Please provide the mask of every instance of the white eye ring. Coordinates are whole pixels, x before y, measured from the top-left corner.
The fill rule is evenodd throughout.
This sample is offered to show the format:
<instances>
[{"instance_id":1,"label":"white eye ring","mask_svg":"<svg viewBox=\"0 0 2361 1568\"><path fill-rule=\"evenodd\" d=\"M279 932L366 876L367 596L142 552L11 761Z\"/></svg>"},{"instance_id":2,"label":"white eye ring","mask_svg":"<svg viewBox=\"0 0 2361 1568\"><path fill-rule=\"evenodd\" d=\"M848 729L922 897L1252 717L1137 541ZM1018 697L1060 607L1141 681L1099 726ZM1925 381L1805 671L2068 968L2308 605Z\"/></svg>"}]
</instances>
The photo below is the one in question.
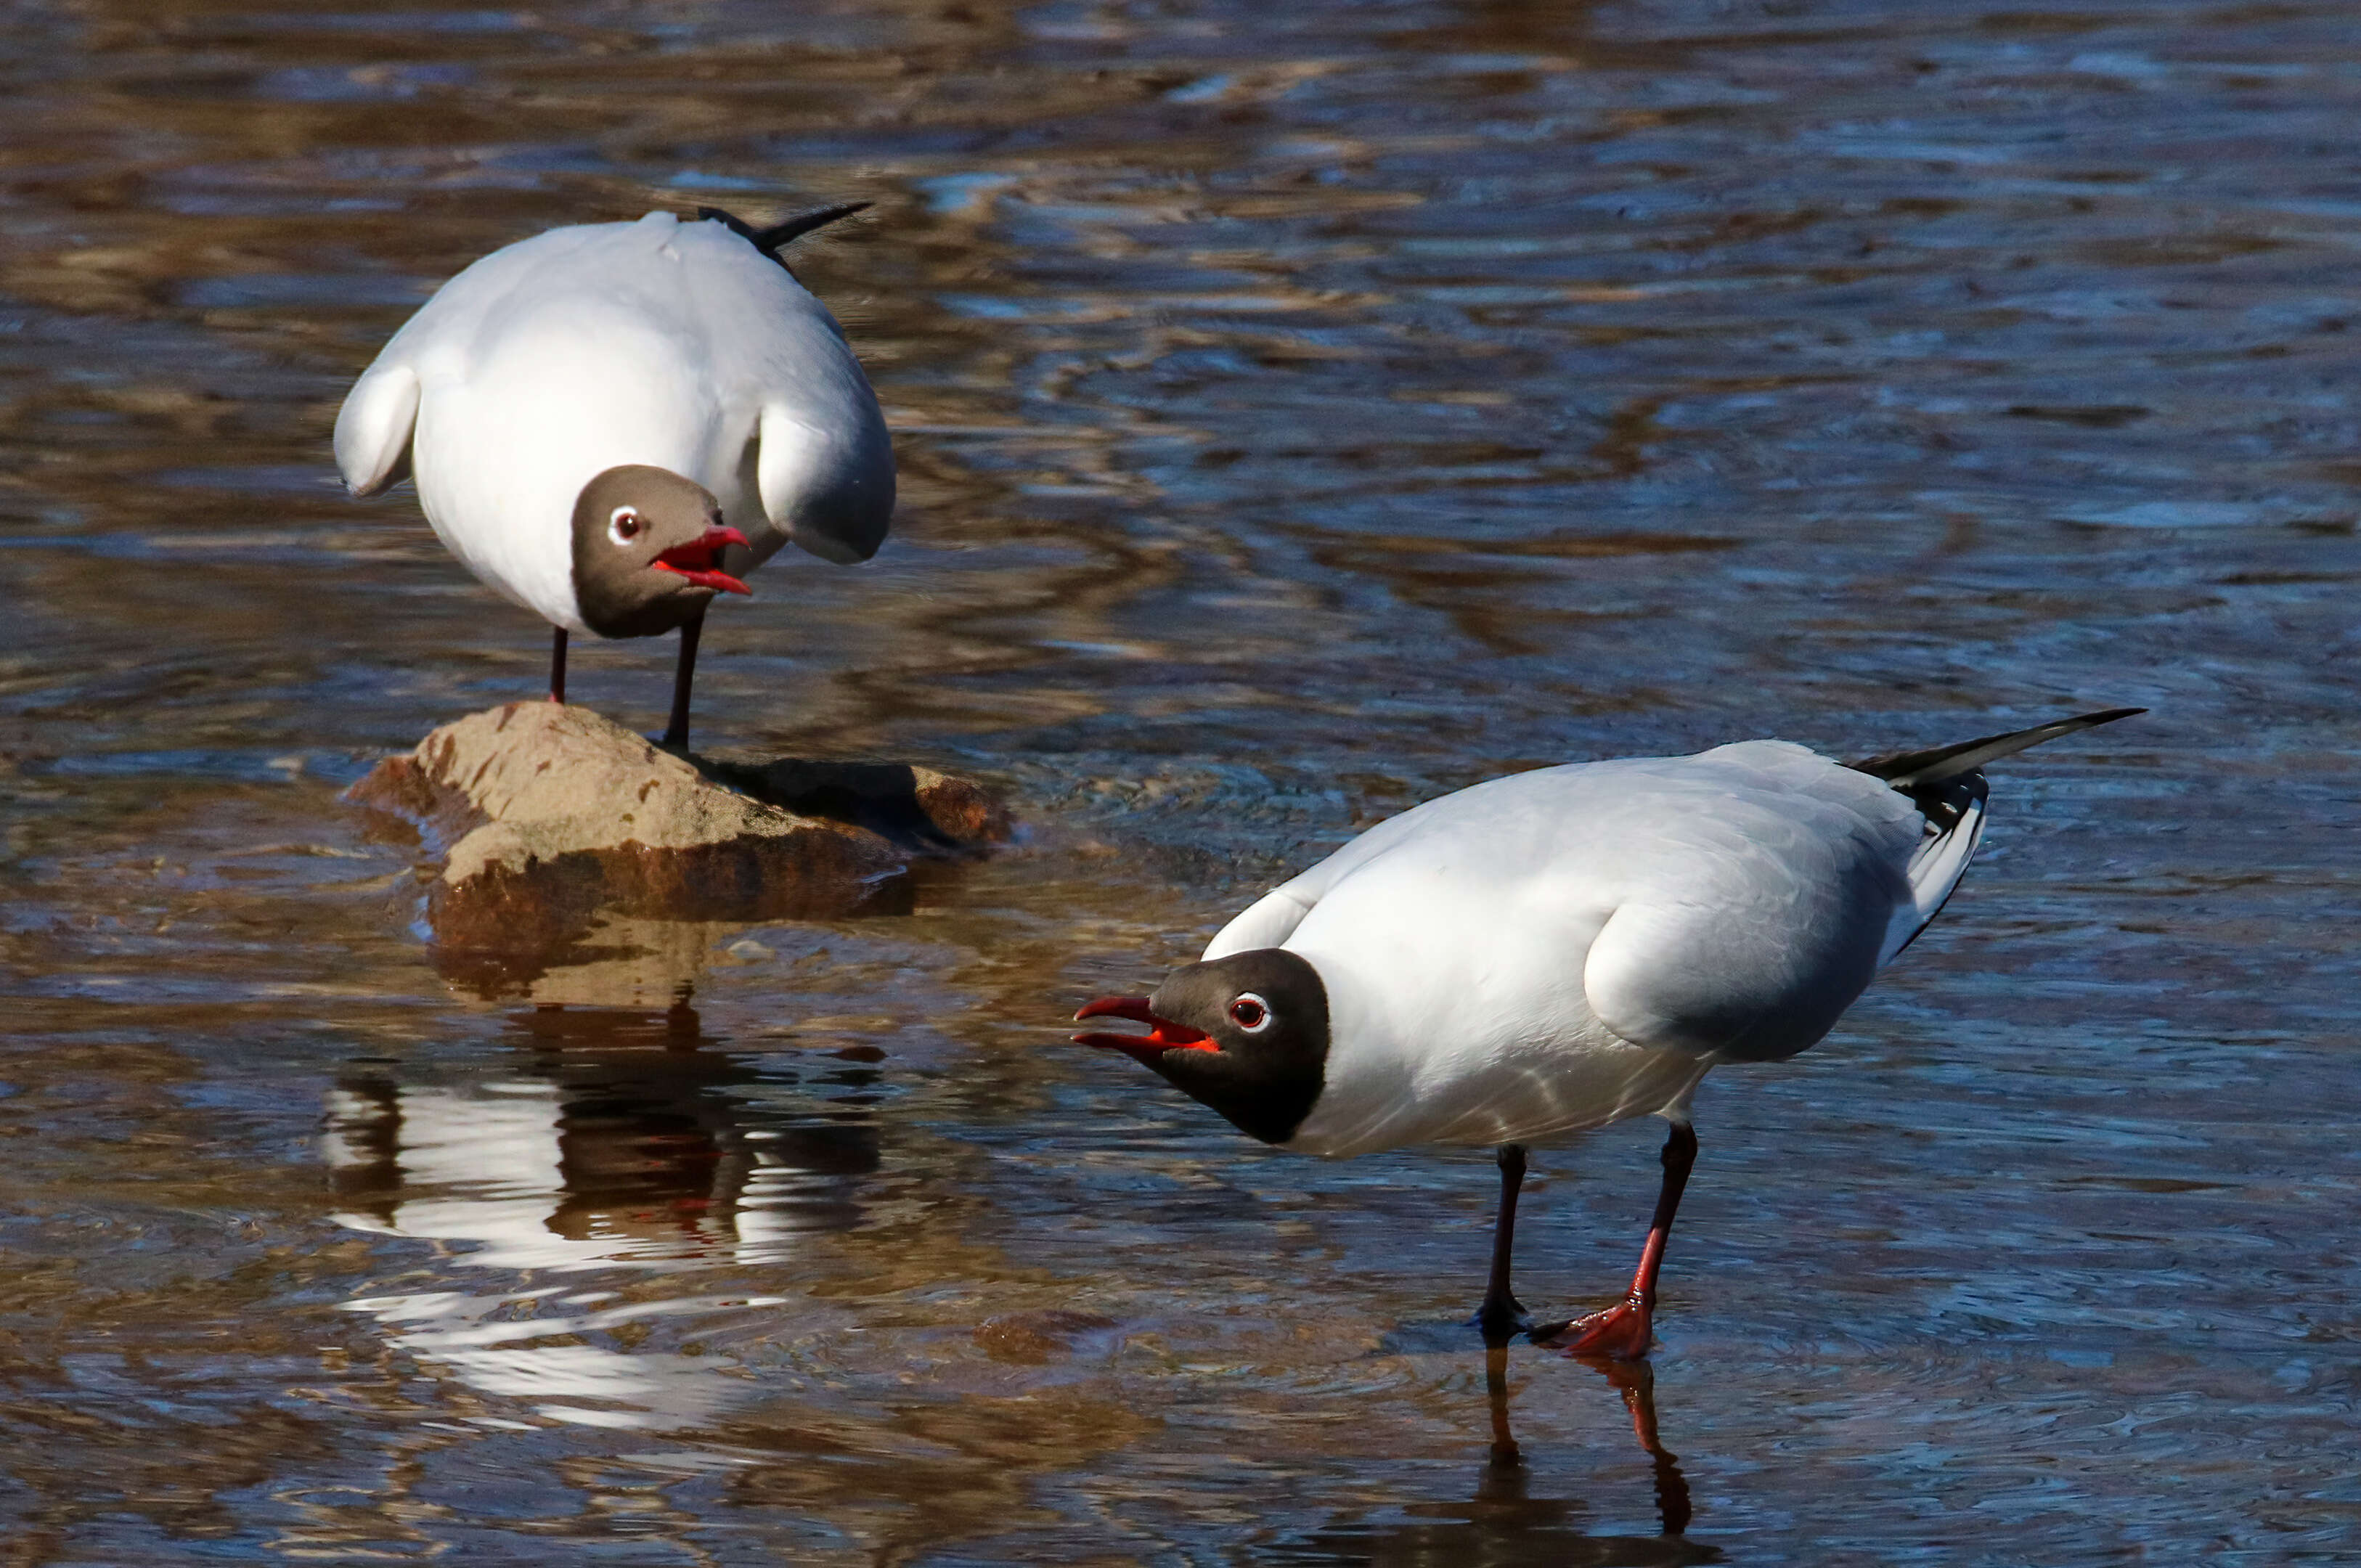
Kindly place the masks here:
<instances>
[{"instance_id":1,"label":"white eye ring","mask_svg":"<svg viewBox=\"0 0 2361 1568\"><path fill-rule=\"evenodd\" d=\"M624 505L615 508L611 513L607 532L610 540L619 546L628 546L643 532L645 524L635 507Z\"/></svg>"},{"instance_id":2,"label":"white eye ring","mask_svg":"<svg viewBox=\"0 0 2361 1568\"><path fill-rule=\"evenodd\" d=\"M1227 1011L1231 1022L1246 1034L1257 1035L1266 1031L1272 1025L1275 1015L1267 1000L1257 992L1242 992L1232 1000Z\"/></svg>"}]
</instances>

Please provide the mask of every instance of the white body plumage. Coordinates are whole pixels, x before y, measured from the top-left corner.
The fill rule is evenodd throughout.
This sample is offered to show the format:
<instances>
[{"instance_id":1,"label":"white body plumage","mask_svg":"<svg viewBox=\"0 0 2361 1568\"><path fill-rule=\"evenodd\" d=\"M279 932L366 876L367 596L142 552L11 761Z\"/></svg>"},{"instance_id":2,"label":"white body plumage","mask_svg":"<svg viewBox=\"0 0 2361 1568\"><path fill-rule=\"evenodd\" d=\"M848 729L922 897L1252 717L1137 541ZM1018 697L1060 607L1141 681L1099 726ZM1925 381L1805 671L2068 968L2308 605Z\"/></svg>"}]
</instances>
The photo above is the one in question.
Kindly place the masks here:
<instances>
[{"instance_id":1,"label":"white body plumage","mask_svg":"<svg viewBox=\"0 0 2361 1568\"><path fill-rule=\"evenodd\" d=\"M395 334L346 399L334 439L341 474L355 493L369 494L410 472L436 535L479 579L561 628L586 632L572 574L571 519L577 498L594 475L624 464L664 468L708 488L750 544L732 548L725 567L741 575L789 541L837 563L865 559L884 538L894 501L890 438L872 389L829 313L779 264L725 225L653 213L636 222L563 227L502 248L455 276Z\"/></svg>"},{"instance_id":2,"label":"white body plumage","mask_svg":"<svg viewBox=\"0 0 2361 1568\"><path fill-rule=\"evenodd\" d=\"M1982 828L1982 798L1942 829L1889 784L1791 743L1760 740L1682 756L1559 766L1494 780L1427 803L1377 827L1241 913L1207 947L1206 959L1275 946L1308 959L1328 991L1329 1045L1322 1091L1287 1148L1345 1157L1419 1142L1485 1145L1536 1142L1650 1113L1680 1118L1697 1082L1719 1061L1781 1058L1810 1046L1940 906L1963 872Z\"/></svg>"}]
</instances>

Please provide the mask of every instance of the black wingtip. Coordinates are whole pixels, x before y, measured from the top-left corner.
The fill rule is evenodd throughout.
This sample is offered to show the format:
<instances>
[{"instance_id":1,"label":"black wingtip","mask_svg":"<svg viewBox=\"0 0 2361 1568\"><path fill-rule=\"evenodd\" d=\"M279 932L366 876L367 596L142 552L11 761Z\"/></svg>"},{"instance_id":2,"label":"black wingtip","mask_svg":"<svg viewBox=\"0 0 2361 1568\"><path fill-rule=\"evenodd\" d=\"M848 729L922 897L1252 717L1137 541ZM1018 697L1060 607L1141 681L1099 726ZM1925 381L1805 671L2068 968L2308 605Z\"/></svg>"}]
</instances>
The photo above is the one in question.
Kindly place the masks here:
<instances>
[{"instance_id":1,"label":"black wingtip","mask_svg":"<svg viewBox=\"0 0 2361 1568\"><path fill-rule=\"evenodd\" d=\"M2125 707L2071 717L2027 729L1921 751L1882 754L1846 764L1850 768L1881 778L1899 791L1911 794L1979 770L1988 762L2072 733L2147 712L2147 708Z\"/></svg>"},{"instance_id":2,"label":"black wingtip","mask_svg":"<svg viewBox=\"0 0 2361 1568\"><path fill-rule=\"evenodd\" d=\"M697 220L719 222L773 259L780 259L780 251L792 241L835 222L870 208L873 203L864 201L830 205L794 214L771 226L758 229L723 209L700 206L697 210Z\"/></svg>"}]
</instances>

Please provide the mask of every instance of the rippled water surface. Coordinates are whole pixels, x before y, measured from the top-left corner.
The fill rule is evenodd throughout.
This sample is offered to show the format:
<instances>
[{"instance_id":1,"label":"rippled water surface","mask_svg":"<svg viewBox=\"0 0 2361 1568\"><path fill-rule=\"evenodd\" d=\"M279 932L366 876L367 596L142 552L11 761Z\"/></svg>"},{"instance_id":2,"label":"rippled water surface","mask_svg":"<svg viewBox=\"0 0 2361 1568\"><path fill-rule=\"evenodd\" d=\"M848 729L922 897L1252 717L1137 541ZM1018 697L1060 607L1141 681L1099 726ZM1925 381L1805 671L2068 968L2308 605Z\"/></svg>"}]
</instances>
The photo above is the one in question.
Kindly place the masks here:
<instances>
[{"instance_id":1,"label":"rippled water surface","mask_svg":"<svg viewBox=\"0 0 2361 1568\"><path fill-rule=\"evenodd\" d=\"M615 3L532 10L30 0L0 16L0 1512L13 1564L249 1561L1444 1563L2347 1561L2361 1549L2361 1157L2353 1036L2356 517L2361 517L2361 25L2346 5L1381 4ZM440 721L536 690L546 637L442 554L407 497L345 500L326 450L342 389L417 300L471 258L549 225L720 202L758 215L855 197L876 204L797 260L846 322L897 431L905 501L888 550L858 572L782 557L708 630L701 738L774 752L922 760L988 781L1028 826L1010 852L924 880L908 915L754 928L619 922L593 961L493 982L427 939L419 846L339 803L342 786ZM1664 1458L1634 1441L1648 1387L1522 1349L1496 1407L1472 1333L1493 1181L1478 1150L1320 1163L1268 1153L1128 1065L1060 1044L1077 1000L1152 979L1268 883L1404 804L1511 767L1779 734L1858 755L2122 702L2156 712L2003 769L1985 856L1945 918L1809 1056L1709 1080L1697 1105L1704 1152L1673 1247L1651 1393ZM1535 1305L1593 1306L1620 1288L1654 1188L1656 1129L1643 1123L1540 1156L1519 1262ZM574 695L642 728L661 721L666 650L577 644Z\"/></svg>"}]
</instances>

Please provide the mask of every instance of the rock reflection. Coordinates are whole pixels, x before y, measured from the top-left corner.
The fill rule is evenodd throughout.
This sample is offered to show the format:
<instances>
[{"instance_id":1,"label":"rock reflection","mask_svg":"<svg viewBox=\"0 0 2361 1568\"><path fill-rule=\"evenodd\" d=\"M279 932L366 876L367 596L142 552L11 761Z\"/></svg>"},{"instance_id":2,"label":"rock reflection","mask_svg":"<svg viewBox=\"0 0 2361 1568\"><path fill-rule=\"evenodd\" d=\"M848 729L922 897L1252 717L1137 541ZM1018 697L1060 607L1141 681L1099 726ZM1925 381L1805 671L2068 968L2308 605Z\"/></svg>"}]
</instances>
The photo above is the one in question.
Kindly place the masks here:
<instances>
[{"instance_id":1,"label":"rock reflection","mask_svg":"<svg viewBox=\"0 0 2361 1568\"><path fill-rule=\"evenodd\" d=\"M430 950L438 974L456 989L491 1003L529 1002L540 1007L673 1010L685 1006L711 966L717 941L737 927L714 923L630 918L606 914L584 932L558 934L551 940L491 950L435 943Z\"/></svg>"},{"instance_id":2,"label":"rock reflection","mask_svg":"<svg viewBox=\"0 0 2361 1568\"><path fill-rule=\"evenodd\" d=\"M602 910L586 930L546 933L546 940L522 940L499 950L436 943L430 951L438 974L456 989L490 1003L529 1002L540 1009L684 1010L716 963L728 963L725 943L746 929L745 923L640 918ZM881 915L908 914L920 879L912 875L886 884L862 914Z\"/></svg>"},{"instance_id":3,"label":"rock reflection","mask_svg":"<svg viewBox=\"0 0 2361 1568\"><path fill-rule=\"evenodd\" d=\"M793 1077L708 1047L695 1012L683 1005L660 1014L533 1009L511 1021L533 1059L527 1071L442 1083L405 1082L387 1072L350 1072L330 1091L324 1146L345 1226L443 1244L446 1266L511 1272L482 1293L455 1288L361 1297L346 1303L395 1330L394 1343L485 1392L533 1399L540 1415L604 1425L669 1426L705 1420L735 1402L741 1386L698 1358L636 1348L649 1320L765 1303L742 1296L717 1299L614 1288L615 1280L538 1277L629 1269L632 1277L791 1257L800 1239L856 1223L860 1179L878 1168L878 1132L866 1110L792 1096ZM857 1088L866 1068L832 1071L831 1084Z\"/></svg>"},{"instance_id":4,"label":"rock reflection","mask_svg":"<svg viewBox=\"0 0 2361 1568\"><path fill-rule=\"evenodd\" d=\"M1492 1443L1468 1501L1405 1504L1395 1520L1341 1523L1257 1552L1257 1561L1286 1564L1365 1564L1378 1568L1657 1568L1719 1563L1719 1550L1682 1539L1693 1514L1688 1490L1675 1456L1658 1440L1650 1367L1591 1360L1623 1398L1640 1442L1652 1457L1662 1533L1653 1537L1591 1533L1590 1506L1580 1500L1532 1496L1532 1474L1513 1434L1506 1351L1488 1352L1487 1393Z\"/></svg>"}]
</instances>

